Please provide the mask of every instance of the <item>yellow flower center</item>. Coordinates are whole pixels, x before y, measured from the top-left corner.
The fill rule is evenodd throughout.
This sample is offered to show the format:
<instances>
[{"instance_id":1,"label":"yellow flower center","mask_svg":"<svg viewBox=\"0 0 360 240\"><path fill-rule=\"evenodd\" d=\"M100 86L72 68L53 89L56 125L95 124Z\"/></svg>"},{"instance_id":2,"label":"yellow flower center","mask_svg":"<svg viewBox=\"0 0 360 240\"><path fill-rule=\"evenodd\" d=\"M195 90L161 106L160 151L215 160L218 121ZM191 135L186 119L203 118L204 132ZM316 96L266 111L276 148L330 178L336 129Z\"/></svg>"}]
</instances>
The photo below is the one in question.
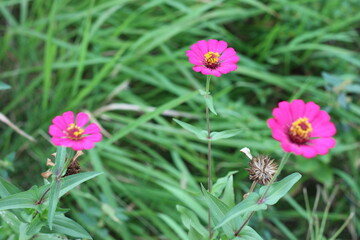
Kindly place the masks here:
<instances>
[{"instance_id":1,"label":"yellow flower center","mask_svg":"<svg viewBox=\"0 0 360 240\"><path fill-rule=\"evenodd\" d=\"M291 127L290 128L289 133L289 137L291 141L298 144L302 144L306 143L309 139L310 138L310 134L312 131L312 127L307 118L306 117L304 118L300 118L293 122Z\"/></svg>"},{"instance_id":2,"label":"yellow flower center","mask_svg":"<svg viewBox=\"0 0 360 240\"><path fill-rule=\"evenodd\" d=\"M78 140L82 138L82 134L84 133L84 130L75 124L73 123L67 128L67 132L68 138L69 138L73 140Z\"/></svg>"},{"instance_id":3,"label":"yellow flower center","mask_svg":"<svg viewBox=\"0 0 360 240\"><path fill-rule=\"evenodd\" d=\"M209 52L204 55L205 59L205 66L212 69L216 68L219 64L219 60L220 54L217 52L210 52L212 51Z\"/></svg>"}]
</instances>

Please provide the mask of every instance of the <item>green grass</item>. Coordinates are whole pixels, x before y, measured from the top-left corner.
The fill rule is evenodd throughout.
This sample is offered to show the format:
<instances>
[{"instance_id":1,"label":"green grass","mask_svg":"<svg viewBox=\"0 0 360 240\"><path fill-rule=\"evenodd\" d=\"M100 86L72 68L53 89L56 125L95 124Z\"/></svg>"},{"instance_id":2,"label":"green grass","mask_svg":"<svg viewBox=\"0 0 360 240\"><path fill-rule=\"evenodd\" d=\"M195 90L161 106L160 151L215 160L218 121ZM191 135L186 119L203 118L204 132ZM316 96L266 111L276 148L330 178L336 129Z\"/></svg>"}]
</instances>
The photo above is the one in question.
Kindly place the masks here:
<instances>
[{"instance_id":1,"label":"green grass","mask_svg":"<svg viewBox=\"0 0 360 240\"><path fill-rule=\"evenodd\" d=\"M330 238L345 221L351 212L356 213L338 239L357 239L360 234L359 212L360 196L359 178L360 140L360 92L354 85L359 86L360 57L359 52L360 7L357 0L310 1L306 0L248 1L195 1L187 0L177 1L97 0L88 1L2 0L0 4L0 80L8 84L13 88L1 92L0 112L38 141L33 143L0 122L0 158L5 163L14 165L14 170L2 171L13 182L25 188L41 181L40 173L46 169L46 159L56 149L51 145L47 130L53 117L67 110L89 112L109 134L95 149L87 152L80 162L83 171L95 170L104 171L104 175L81 186L80 190L72 192L61 200L61 206L71 208L70 215L84 226L97 239L185 239L186 233L175 205L180 204L193 210L206 223L206 208L200 196L200 183L206 184L206 144L180 128L172 119L176 118L205 129L205 107L202 97L195 91L205 87L205 76L193 72L185 54L189 46L201 39L223 39L241 55L238 71L212 80L211 89L218 116L211 116L212 130L245 129L239 136L213 143L214 176L224 176L228 171L239 170L235 177L236 196L238 201L250 186L246 170L247 158L238 151L245 146L250 147L254 153L270 154L273 158L281 159L282 151L278 143L272 139L266 121L279 101L299 98L317 103L329 112L338 130L336 137L337 145L328 155L309 160L302 157L291 157L284 172L300 171L304 177L289 196L264 213L255 215L250 224L266 239L305 239L311 212L307 209L302 189L307 188L310 208L316 199L317 184L323 185L324 198L320 198L314 214L321 220L326 212L326 196L336 184L339 190L326 218L325 237ZM102 112L96 110L114 103L134 104L141 109L156 107L154 112L131 111L118 109ZM175 110L192 115L183 117L164 115L164 110ZM322 77L324 72L337 76L338 81L335 85L326 77ZM14 162L6 156L16 152Z\"/></svg>"}]
</instances>

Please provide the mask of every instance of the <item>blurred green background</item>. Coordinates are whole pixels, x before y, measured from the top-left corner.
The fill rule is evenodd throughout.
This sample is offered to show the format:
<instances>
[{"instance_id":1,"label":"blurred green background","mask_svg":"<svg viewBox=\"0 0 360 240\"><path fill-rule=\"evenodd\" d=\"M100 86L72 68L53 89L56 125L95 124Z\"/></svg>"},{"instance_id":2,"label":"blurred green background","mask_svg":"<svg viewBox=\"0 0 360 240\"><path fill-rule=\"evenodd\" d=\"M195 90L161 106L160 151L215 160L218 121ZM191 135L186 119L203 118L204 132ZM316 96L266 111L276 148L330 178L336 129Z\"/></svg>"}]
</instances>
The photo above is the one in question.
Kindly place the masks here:
<instances>
[{"instance_id":1,"label":"blurred green background","mask_svg":"<svg viewBox=\"0 0 360 240\"><path fill-rule=\"evenodd\" d=\"M205 221L207 209L200 196L200 183L206 184L206 144L182 129L171 119L176 118L205 129L205 105L197 89L204 88L205 76L193 72L185 54L191 45L202 39L223 39L242 56L236 71L212 80L211 89L218 116L211 115L212 130L245 129L241 134L231 139L217 142L213 145L214 175L220 177L233 170L239 171L235 176L236 196L239 202L250 186L246 170L248 159L238 151L244 147L250 147L254 154L267 154L278 160L282 155L280 144L272 138L266 122L279 101L299 98L315 102L328 111L337 127L337 146L327 155L308 159L292 156L282 175L296 171L303 174L301 181L285 199L261 214L255 214L250 223L265 239L306 239L309 225L316 227L316 219L323 224L324 239L332 236L348 217L351 212L356 213L338 239L358 239L360 232L360 183L358 174L360 162L360 80L359 76L360 62L360 5L358 0L276 0L272 1L238 0L217 1L205 0L155 0L151 1L127 0L0 0L0 81L10 85L11 89L0 91L0 112L14 124L34 138L34 142L16 132L4 122L0 122L0 175L25 189L34 184L42 184L40 173L46 170L46 160L56 149L51 143L47 131L53 117L69 110L87 112L103 127L104 139L95 149L86 152L80 161L82 171L97 170L105 173L64 197L60 206L73 209L68 215L84 226L95 239L188 239L175 205L180 204L191 209ZM335 200L327 206L335 189ZM315 204L312 219L310 212Z\"/></svg>"}]
</instances>

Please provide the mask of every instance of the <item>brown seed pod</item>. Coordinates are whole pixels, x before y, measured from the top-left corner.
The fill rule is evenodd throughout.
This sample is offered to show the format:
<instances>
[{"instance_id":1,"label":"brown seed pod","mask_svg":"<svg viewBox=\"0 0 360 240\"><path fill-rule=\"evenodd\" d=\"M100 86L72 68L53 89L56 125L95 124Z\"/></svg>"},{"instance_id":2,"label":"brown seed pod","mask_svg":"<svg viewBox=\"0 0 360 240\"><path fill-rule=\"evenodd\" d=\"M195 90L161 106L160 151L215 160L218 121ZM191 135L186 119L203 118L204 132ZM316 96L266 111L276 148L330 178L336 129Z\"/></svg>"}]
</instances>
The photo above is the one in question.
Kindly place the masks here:
<instances>
[{"instance_id":1,"label":"brown seed pod","mask_svg":"<svg viewBox=\"0 0 360 240\"><path fill-rule=\"evenodd\" d=\"M254 181L262 185L265 185L269 183L271 179L274 175L277 169L277 165L275 164L273 159L272 158L271 160L269 156L261 155L260 155L256 157L253 157L251 161L249 163L250 168L245 169L250 172L249 173L249 177L251 181Z\"/></svg>"}]
</instances>

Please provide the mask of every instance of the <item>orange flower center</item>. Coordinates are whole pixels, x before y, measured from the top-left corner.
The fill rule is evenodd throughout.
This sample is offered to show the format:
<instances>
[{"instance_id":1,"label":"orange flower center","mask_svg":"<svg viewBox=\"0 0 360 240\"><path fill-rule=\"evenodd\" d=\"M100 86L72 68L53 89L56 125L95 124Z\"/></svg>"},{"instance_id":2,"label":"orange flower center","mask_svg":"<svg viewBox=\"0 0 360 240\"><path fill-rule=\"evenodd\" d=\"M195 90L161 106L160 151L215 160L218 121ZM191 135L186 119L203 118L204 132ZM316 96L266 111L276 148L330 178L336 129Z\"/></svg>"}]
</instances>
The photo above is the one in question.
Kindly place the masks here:
<instances>
[{"instance_id":1,"label":"orange flower center","mask_svg":"<svg viewBox=\"0 0 360 240\"><path fill-rule=\"evenodd\" d=\"M218 67L219 63L219 59L220 55L218 52L212 52L210 51L204 55L205 59L205 66L209 68L214 69L217 67Z\"/></svg>"},{"instance_id":2,"label":"orange flower center","mask_svg":"<svg viewBox=\"0 0 360 240\"><path fill-rule=\"evenodd\" d=\"M82 137L84 130L78 126L73 123L67 128L66 133L68 138L74 140L80 140Z\"/></svg>"},{"instance_id":3,"label":"orange flower center","mask_svg":"<svg viewBox=\"0 0 360 240\"><path fill-rule=\"evenodd\" d=\"M289 130L289 137L291 141L298 144L302 144L306 143L309 139L310 138L310 134L312 131L312 127L307 118L306 117L304 118L300 118L293 122L292 125Z\"/></svg>"}]
</instances>

